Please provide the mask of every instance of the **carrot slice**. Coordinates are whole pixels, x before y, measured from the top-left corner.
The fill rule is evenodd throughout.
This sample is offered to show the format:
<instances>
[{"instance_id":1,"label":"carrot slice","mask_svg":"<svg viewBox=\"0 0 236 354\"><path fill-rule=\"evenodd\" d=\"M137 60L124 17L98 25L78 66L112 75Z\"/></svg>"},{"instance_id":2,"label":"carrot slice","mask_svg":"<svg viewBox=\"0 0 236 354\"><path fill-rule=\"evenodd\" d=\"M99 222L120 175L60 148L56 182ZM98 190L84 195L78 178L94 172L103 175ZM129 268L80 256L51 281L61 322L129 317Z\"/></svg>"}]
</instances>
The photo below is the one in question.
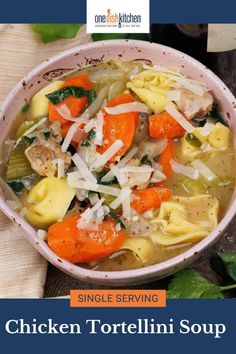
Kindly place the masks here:
<instances>
[{"instance_id":1,"label":"carrot slice","mask_svg":"<svg viewBox=\"0 0 236 354\"><path fill-rule=\"evenodd\" d=\"M87 230L82 230L77 227L77 222L81 216L76 215L57 223L49 227L48 234L48 245L57 255L73 263L84 263L102 258L118 250L123 244L125 237L125 232L123 229L119 232L115 230L115 223L111 220L105 220L100 224L98 226L98 230L91 231Z\"/></svg>"},{"instance_id":2,"label":"carrot slice","mask_svg":"<svg viewBox=\"0 0 236 354\"><path fill-rule=\"evenodd\" d=\"M149 135L154 138L161 138L165 137L170 138L181 137L184 135L185 131L183 127L169 114L166 112L162 112L162 113L149 116Z\"/></svg>"},{"instance_id":3,"label":"carrot slice","mask_svg":"<svg viewBox=\"0 0 236 354\"><path fill-rule=\"evenodd\" d=\"M171 160L174 160L174 144L172 140L170 139L168 139L167 145L166 147L160 156L158 163L162 165L163 169L163 173L168 177L172 175Z\"/></svg>"},{"instance_id":4,"label":"carrot slice","mask_svg":"<svg viewBox=\"0 0 236 354\"><path fill-rule=\"evenodd\" d=\"M139 214L141 214L150 209L158 209L163 201L164 201L168 200L172 198L172 194L171 190L165 187L151 187L141 190L137 190L137 189L132 191L133 194L139 197L139 199L133 201L131 205L132 205L132 208L136 210Z\"/></svg>"},{"instance_id":5,"label":"carrot slice","mask_svg":"<svg viewBox=\"0 0 236 354\"><path fill-rule=\"evenodd\" d=\"M117 140L119 139L123 142L124 146L111 158L109 162L114 162L118 156L122 156L128 149L131 146L135 132L137 127L139 114L135 112L132 112L121 114L112 115L107 113L103 110L104 119L103 128L103 145L98 147L97 146L97 151L102 154ZM135 101L133 97L129 94L120 94L112 99L107 103L107 107L114 107L121 104L133 102Z\"/></svg>"},{"instance_id":6,"label":"carrot slice","mask_svg":"<svg viewBox=\"0 0 236 354\"><path fill-rule=\"evenodd\" d=\"M64 84L63 87L73 86L82 87L86 90L91 90L93 87L91 82L88 76L86 75L80 75L78 76L74 76L67 79Z\"/></svg>"},{"instance_id":7,"label":"carrot slice","mask_svg":"<svg viewBox=\"0 0 236 354\"><path fill-rule=\"evenodd\" d=\"M69 108L71 115L74 119L76 117L81 113L79 112L83 111L86 106L88 102L88 98L87 97L83 97L79 98L72 96L65 98L65 100L61 103L59 103L55 105L50 102L49 103L49 120L52 122L56 120L60 121L61 125L64 126L68 124L68 120L65 119L57 112L56 107L58 107L64 104ZM87 90L93 89L92 88L92 84L89 79L87 75L81 75L79 76L71 77L64 83L63 87L73 86L82 87Z\"/></svg>"}]
</instances>

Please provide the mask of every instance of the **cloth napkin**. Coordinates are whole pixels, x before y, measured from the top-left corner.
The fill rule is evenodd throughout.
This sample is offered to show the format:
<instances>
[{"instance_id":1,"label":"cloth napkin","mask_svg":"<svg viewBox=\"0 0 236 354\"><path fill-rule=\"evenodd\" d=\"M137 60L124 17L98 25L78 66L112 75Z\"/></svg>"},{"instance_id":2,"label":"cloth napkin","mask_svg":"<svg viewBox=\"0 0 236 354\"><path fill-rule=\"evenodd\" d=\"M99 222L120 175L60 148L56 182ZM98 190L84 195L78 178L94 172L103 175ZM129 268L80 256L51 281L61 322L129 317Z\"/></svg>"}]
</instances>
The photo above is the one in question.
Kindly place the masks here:
<instances>
[{"instance_id":1,"label":"cloth napkin","mask_svg":"<svg viewBox=\"0 0 236 354\"><path fill-rule=\"evenodd\" d=\"M22 230L10 221L0 211L0 298L39 298L44 296L44 287L47 271L47 262L29 243L24 236ZM13 24L0 32L0 48L1 52L0 61L0 100L3 100L8 93L23 76L41 62L49 57L59 53L60 52L91 40L90 35L86 34L86 29L82 27L75 39L67 40L59 40L45 45L40 40L38 36L33 30L31 25L17 24Z\"/></svg>"}]
</instances>

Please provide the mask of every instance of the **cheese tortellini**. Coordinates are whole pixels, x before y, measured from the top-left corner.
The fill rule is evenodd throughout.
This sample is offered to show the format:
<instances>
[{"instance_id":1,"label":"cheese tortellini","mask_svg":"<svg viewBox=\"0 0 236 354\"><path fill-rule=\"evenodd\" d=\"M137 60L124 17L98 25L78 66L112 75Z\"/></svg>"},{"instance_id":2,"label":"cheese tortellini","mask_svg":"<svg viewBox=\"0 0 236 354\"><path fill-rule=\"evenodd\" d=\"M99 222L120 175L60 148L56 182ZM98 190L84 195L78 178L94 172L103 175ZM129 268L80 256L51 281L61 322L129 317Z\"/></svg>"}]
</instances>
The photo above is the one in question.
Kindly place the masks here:
<instances>
[{"instance_id":1,"label":"cheese tortellini","mask_svg":"<svg viewBox=\"0 0 236 354\"><path fill-rule=\"evenodd\" d=\"M217 218L219 206L218 200L213 196L205 194L192 197L176 197L171 201L163 202L160 209L159 216L151 221L159 228L150 236L150 237L154 243L164 246L168 246L183 243L189 243L196 242L207 236L217 225Z\"/></svg>"},{"instance_id":2,"label":"cheese tortellini","mask_svg":"<svg viewBox=\"0 0 236 354\"><path fill-rule=\"evenodd\" d=\"M222 124L218 122L219 123L215 124L209 135L205 136L201 134L202 130L200 127L195 129L193 135L203 144L207 144L206 151L222 150L226 150L229 146L230 142L230 129ZM187 158L194 159L198 155L203 153L205 149L201 149L201 146L195 146L188 141L187 136L187 132L182 141L182 155Z\"/></svg>"},{"instance_id":3,"label":"cheese tortellini","mask_svg":"<svg viewBox=\"0 0 236 354\"><path fill-rule=\"evenodd\" d=\"M135 75L134 79L127 83L127 87L133 91L141 100L151 108L154 113L159 113L163 111L170 101L167 97L167 93L170 89L170 80L167 76L163 75L157 75L157 72L150 70L145 70L139 74Z\"/></svg>"},{"instance_id":4,"label":"cheese tortellini","mask_svg":"<svg viewBox=\"0 0 236 354\"><path fill-rule=\"evenodd\" d=\"M28 205L25 216L30 223L37 226L42 226L49 225L63 218L65 215L75 195L75 190L68 186L66 179L62 178L61 179L54 177L43 178L38 184L37 183L29 193L27 201Z\"/></svg>"},{"instance_id":5,"label":"cheese tortellini","mask_svg":"<svg viewBox=\"0 0 236 354\"><path fill-rule=\"evenodd\" d=\"M48 100L45 95L60 89L63 85L65 81L59 80L58 80L49 85L48 85L36 93L33 97L31 102L30 111L31 118L34 119L42 116L46 116L48 113Z\"/></svg>"}]
</instances>

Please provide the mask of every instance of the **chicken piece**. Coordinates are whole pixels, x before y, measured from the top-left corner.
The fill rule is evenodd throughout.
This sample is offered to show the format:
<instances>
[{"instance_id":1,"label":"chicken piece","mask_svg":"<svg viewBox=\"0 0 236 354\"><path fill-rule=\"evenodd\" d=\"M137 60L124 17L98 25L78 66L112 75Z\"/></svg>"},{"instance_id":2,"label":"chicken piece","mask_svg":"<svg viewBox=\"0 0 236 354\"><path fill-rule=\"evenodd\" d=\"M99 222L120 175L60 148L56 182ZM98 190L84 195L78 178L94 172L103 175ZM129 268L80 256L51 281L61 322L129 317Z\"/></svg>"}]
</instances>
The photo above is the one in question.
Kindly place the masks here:
<instances>
[{"instance_id":1,"label":"chicken piece","mask_svg":"<svg viewBox=\"0 0 236 354\"><path fill-rule=\"evenodd\" d=\"M71 163L71 157L70 153L61 151L61 147L55 140L51 138L47 139L45 137L42 133L38 133L36 137L35 142L31 145L25 150L25 154L27 158L30 163L33 170L37 172L41 176L54 177L57 171L57 165L55 164L55 160L58 159L64 160L65 164L65 170L69 167Z\"/></svg>"},{"instance_id":2,"label":"chicken piece","mask_svg":"<svg viewBox=\"0 0 236 354\"><path fill-rule=\"evenodd\" d=\"M136 189L143 189L147 187L149 185L152 172L139 173L131 172L128 175L129 181L129 185L131 188L136 187L138 188ZM133 159L129 161L128 166L140 166L140 160L136 159ZM146 166L151 167L148 165L143 164L142 166Z\"/></svg>"},{"instance_id":3,"label":"chicken piece","mask_svg":"<svg viewBox=\"0 0 236 354\"><path fill-rule=\"evenodd\" d=\"M189 90L185 89L180 89L181 93L180 100L176 103L178 108L187 118L191 119L195 117L200 117L205 115L210 111L211 111L213 103L213 97L210 92L205 92L202 97L198 95Z\"/></svg>"}]
</instances>

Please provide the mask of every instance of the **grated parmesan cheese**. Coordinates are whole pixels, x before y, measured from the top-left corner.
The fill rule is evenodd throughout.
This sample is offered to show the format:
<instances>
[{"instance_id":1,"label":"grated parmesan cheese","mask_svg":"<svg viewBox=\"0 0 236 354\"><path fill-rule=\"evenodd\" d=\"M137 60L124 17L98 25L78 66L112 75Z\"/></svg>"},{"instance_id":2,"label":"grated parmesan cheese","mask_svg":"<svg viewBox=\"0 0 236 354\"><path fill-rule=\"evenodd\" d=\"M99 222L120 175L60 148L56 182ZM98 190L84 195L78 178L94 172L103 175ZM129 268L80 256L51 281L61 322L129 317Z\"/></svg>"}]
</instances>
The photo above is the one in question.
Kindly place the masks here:
<instances>
[{"instance_id":1,"label":"grated parmesan cheese","mask_svg":"<svg viewBox=\"0 0 236 354\"><path fill-rule=\"evenodd\" d=\"M171 167L174 172L177 173L184 175L190 178L195 180L199 178L199 171L196 169L192 167L183 165L172 160L171 163Z\"/></svg>"},{"instance_id":2,"label":"grated parmesan cheese","mask_svg":"<svg viewBox=\"0 0 236 354\"><path fill-rule=\"evenodd\" d=\"M146 105L142 103L138 102L129 102L131 103L126 103L118 105L114 107L105 107L105 111L109 114L114 115L119 114L123 114L133 112L150 113L150 108Z\"/></svg>"},{"instance_id":3,"label":"grated parmesan cheese","mask_svg":"<svg viewBox=\"0 0 236 354\"><path fill-rule=\"evenodd\" d=\"M192 161L191 165L199 171L200 175L201 175L206 179L209 181L212 181L217 177L216 174L201 161L199 160L195 160L193 161Z\"/></svg>"},{"instance_id":4,"label":"grated parmesan cheese","mask_svg":"<svg viewBox=\"0 0 236 354\"><path fill-rule=\"evenodd\" d=\"M72 156L72 159L79 171L83 177L87 182L94 183L96 184L97 182L96 178L94 176L89 170L87 166L84 161L80 158L80 157L76 152L76 154Z\"/></svg>"},{"instance_id":5,"label":"grated parmesan cheese","mask_svg":"<svg viewBox=\"0 0 236 354\"><path fill-rule=\"evenodd\" d=\"M123 147L124 143L120 140L116 140L103 154L101 154L91 166L90 169L92 170L96 170L101 167L105 165L107 161L108 161Z\"/></svg>"},{"instance_id":6,"label":"grated parmesan cheese","mask_svg":"<svg viewBox=\"0 0 236 354\"><path fill-rule=\"evenodd\" d=\"M195 127L190 123L188 121L174 106L173 104L168 104L165 109L184 129L189 133L193 133L195 129Z\"/></svg>"},{"instance_id":7,"label":"grated parmesan cheese","mask_svg":"<svg viewBox=\"0 0 236 354\"><path fill-rule=\"evenodd\" d=\"M131 189L128 187L124 187L126 188L121 189L121 191L118 197L109 205L111 209L115 209L119 207L130 195L131 193Z\"/></svg>"}]
</instances>

